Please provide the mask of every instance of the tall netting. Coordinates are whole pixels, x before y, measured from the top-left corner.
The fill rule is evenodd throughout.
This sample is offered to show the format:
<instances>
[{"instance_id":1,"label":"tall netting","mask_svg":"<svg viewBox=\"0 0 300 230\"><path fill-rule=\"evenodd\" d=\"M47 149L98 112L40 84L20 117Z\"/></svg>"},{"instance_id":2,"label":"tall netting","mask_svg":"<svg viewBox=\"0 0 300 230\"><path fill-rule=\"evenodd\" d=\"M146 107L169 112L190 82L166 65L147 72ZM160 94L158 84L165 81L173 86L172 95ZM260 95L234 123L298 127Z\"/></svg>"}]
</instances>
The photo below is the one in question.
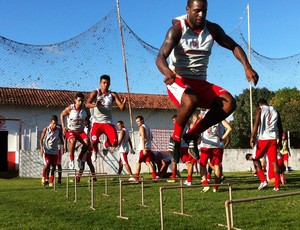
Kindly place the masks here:
<instances>
[{"instance_id":1,"label":"tall netting","mask_svg":"<svg viewBox=\"0 0 300 230\"><path fill-rule=\"evenodd\" d=\"M126 83L117 8L115 8L91 28L75 37L57 44L43 45L36 45L24 44L0 37L0 75L2 87L17 88L25 88L79 91L90 92L98 86L99 76L103 74L109 74L112 78L111 90L118 92L127 93ZM155 64L155 58L159 49L144 41L122 20L123 32L125 46L130 93L157 94L166 94L165 86L163 82L163 77L158 70ZM251 48L252 64L260 76L258 87L268 87L271 91L286 87L295 87L300 88L299 74L300 62L300 54L284 58L274 58L266 57ZM232 53L216 44L213 49L208 71L208 80L221 86L228 90L234 95L242 93L244 89L249 88L249 84L246 80L242 65L233 57ZM38 107L40 112L33 118L23 120L23 128L27 128L26 135L36 129L35 120L43 119L47 120L53 109L45 107ZM246 17L242 17L241 21L237 22L238 26L229 33L247 52L247 41L243 32L246 26ZM150 114L161 114L161 120L166 119L165 123L169 123L171 128L171 116L162 112L158 113L155 109L149 109ZM161 126L153 124L152 128L159 130ZM158 138L166 141L160 132ZM60 111L69 103L67 103L57 110ZM39 133L42 127L37 127ZM46 119L45 114L48 114Z\"/></svg>"}]
</instances>

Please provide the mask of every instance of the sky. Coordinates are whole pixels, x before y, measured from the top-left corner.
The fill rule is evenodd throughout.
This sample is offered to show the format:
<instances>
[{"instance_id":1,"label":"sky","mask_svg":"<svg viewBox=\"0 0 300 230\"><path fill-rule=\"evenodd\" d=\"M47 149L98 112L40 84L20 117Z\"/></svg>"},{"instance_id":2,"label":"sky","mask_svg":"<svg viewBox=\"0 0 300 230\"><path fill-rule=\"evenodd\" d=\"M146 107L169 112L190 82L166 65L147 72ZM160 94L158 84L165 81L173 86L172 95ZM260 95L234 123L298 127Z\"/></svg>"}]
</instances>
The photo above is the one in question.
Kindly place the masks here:
<instances>
[{"instance_id":1,"label":"sky","mask_svg":"<svg viewBox=\"0 0 300 230\"><path fill-rule=\"evenodd\" d=\"M22 43L36 45L46 45L60 43L77 36L92 27L111 11L116 5L116 0L0 0L0 13L1 17L0 30L0 36ZM207 19L218 24L229 34L238 27L242 28L243 34L247 36L247 3L250 7L250 13L251 47L262 56L279 59L295 55L300 53L300 18L299 14L300 4L299 0L284 1L280 0L209 0ZM160 47L173 18L185 14L186 0L119 0L121 15L127 24L142 40L156 48ZM285 63L285 75L291 78L285 81L285 85L281 87L282 73L277 77L273 77L274 70L264 75L265 83L262 77L257 87L269 87L273 90L288 86L300 86L298 70L292 72ZM232 85L230 91L234 95L241 94L241 90L249 86L247 82L243 80L242 85ZM235 75L244 75L242 67L240 69L241 74L234 72ZM227 89L228 85L220 85ZM164 84L161 89L165 91ZM269 85L271 80L274 85ZM291 59L285 59L288 63Z\"/></svg>"},{"instance_id":2,"label":"sky","mask_svg":"<svg viewBox=\"0 0 300 230\"><path fill-rule=\"evenodd\" d=\"M39 45L43 45L56 43L64 41L76 36L91 27L110 11L116 4L115 0L51 0L46 1L42 0L0 0L0 13L1 17L0 30L0 36L23 43ZM231 32L240 22L241 17L247 17L246 10L247 3L250 5L250 13L251 45L253 49L267 57L278 58L290 56L300 52L300 44L299 40L300 34L300 18L299 14L300 4L300 0L291 0L287 1L277 0L266 0L262 1L254 0L210 0L209 3L207 19L217 23L222 26L227 33ZM156 47L160 47L165 35L166 31L170 27L172 18L185 13L186 0L119 0L121 13L122 17L138 36L148 43Z\"/></svg>"}]
</instances>

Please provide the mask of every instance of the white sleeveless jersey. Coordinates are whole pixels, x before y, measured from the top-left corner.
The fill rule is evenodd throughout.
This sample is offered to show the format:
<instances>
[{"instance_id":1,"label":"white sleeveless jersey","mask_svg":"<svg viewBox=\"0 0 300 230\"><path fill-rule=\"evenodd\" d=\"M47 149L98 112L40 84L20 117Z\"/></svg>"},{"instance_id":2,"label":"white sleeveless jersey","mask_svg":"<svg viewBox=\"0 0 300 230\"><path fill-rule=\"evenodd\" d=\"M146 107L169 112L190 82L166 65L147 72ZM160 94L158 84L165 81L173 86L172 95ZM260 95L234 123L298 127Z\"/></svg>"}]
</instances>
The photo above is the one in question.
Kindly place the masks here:
<instances>
[{"instance_id":1,"label":"white sleeveless jersey","mask_svg":"<svg viewBox=\"0 0 300 230\"><path fill-rule=\"evenodd\" d=\"M121 129L125 131L125 133L124 137L122 141L122 142L119 147L119 152L124 153L126 152L127 154L129 151L129 142L128 144L129 138L129 133L127 129L123 128Z\"/></svg>"},{"instance_id":2,"label":"white sleeveless jersey","mask_svg":"<svg viewBox=\"0 0 300 230\"><path fill-rule=\"evenodd\" d=\"M60 136L59 138L60 130L61 130L60 127L57 127L56 130L52 131L49 125L46 130L46 133L43 142L43 146L45 153L45 154L56 155L58 154L58 151L60 147L61 143Z\"/></svg>"},{"instance_id":3,"label":"white sleeveless jersey","mask_svg":"<svg viewBox=\"0 0 300 230\"><path fill-rule=\"evenodd\" d=\"M142 125L143 128L144 126L146 134L145 146L145 150L151 150L151 145L152 135L150 129L147 125L143 124ZM138 150L140 151L144 149L144 146L142 146L142 138L140 135L139 139L139 143Z\"/></svg>"},{"instance_id":4,"label":"white sleeveless jersey","mask_svg":"<svg viewBox=\"0 0 300 230\"><path fill-rule=\"evenodd\" d=\"M220 123L217 124L210 127L205 131L201 134L201 139L202 139L200 147L210 148L224 148L224 144L223 141L220 140L222 137L225 131L225 130L224 126Z\"/></svg>"},{"instance_id":5,"label":"white sleeveless jersey","mask_svg":"<svg viewBox=\"0 0 300 230\"><path fill-rule=\"evenodd\" d=\"M111 112L114 99L110 91L109 90L107 94L103 94L100 89L96 89L97 91L97 99L95 100L102 100L102 104L99 106L91 109L92 122L95 123L113 123L112 119L112 115Z\"/></svg>"},{"instance_id":6,"label":"white sleeveless jersey","mask_svg":"<svg viewBox=\"0 0 300 230\"><path fill-rule=\"evenodd\" d=\"M198 33L194 32L191 28L187 26L186 19L187 21L187 15L183 15L174 19L180 21L181 26L182 30L182 36L178 44L175 46L170 55L170 59L169 68L173 70L184 78L191 78L195 79L206 80L207 72L207 68L211 51L214 41L212 36L205 25L202 31Z\"/></svg>"},{"instance_id":7,"label":"white sleeveless jersey","mask_svg":"<svg viewBox=\"0 0 300 230\"><path fill-rule=\"evenodd\" d=\"M82 109L78 110L75 108L75 104L71 104L70 107L71 110L69 115L67 119L68 123L68 129L72 131L84 131L84 127L85 120L87 117L87 113L85 108L83 107Z\"/></svg>"},{"instance_id":8,"label":"white sleeveless jersey","mask_svg":"<svg viewBox=\"0 0 300 230\"><path fill-rule=\"evenodd\" d=\"M278 114L276 110L271 106L264 105L259 108L261 108L260 127L259 125L258 135L258 139L261 140L270 140L277 139L277 130Z\"/></svg>"}]
</instances>

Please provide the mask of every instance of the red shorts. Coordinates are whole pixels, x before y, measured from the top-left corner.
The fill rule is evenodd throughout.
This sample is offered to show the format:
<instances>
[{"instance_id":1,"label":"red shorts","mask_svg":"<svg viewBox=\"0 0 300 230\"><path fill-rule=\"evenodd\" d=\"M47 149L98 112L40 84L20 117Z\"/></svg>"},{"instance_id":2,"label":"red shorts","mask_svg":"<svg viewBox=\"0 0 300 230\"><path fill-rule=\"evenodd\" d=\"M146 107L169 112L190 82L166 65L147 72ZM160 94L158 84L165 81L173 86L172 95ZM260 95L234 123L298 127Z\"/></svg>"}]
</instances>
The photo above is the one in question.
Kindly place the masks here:
<instances>
[{"instance_id":1,"label":"red shorts","mask_svg":"<svg viewBox=\"0 0 300 230\"><path fill-rule=\"evenodd\" d=\"M269 181L273 179L274 177L275 179L274 167L272 162L269 162L268 156L267 158L266 156L267 166L267 180ZM284 166L283 159L283 157L278 158L280 159L277 158L277 162L279 167L279 172L280 170L280 168Z\"/></svg>"},{"instance_id":2,"label":"red shorts","mask_svg":"<svg viewBox=\"0 0 300 230\"><path fill-rule=\"evenodd\" d=\"M114 124L108 123L93 123L93 124L90 135L91 135L91 141L94 143L99 143L99 137L103 134L105 134L107 138L108 145L111 146L115 146L119 143L118 142L117 132Z\"/></svg>"},{"instance_id":3,"label":"red shorts","mask_svg":"<svg viewBox=\"0 0 300 230\"><path fill-rule=\"evenodd\" d=\"M284 161L287 161L289 157L289 156L288 152L287 154L282 154L282 157Z\"/></svg>"},{"instance_id":4,"label":"red shorts","mask_svg":"<svg viewBox=\"0 0 300 230\"><path fill-rule=\"evenodd\" d=\"M128 164L128 158L127 157L128 153L124 152L123 152L121 153L120 154L120 162L124 165Z\"/></svg>"},{"instance_id":5,"label":"red shorts","mask_svg":"<svg viewBox=\"0 0 300 230\"><path fill-rule=\"evenodd\" d=\"M83 142L83 140L88 139L88 138L87 134L83 131L73 131L69 130L66 134L66 138L68 141L69 142L73 139L77 140L75 141Z\"/></svg>"},{"instance_id":6,"label":"red shorts","mask_svg":"<svg viewBox=\"0 0 300 230\"><path fill-rule=\"evenodd\" d=\"M181 147L180 154L181 159L183 163L190 163L194 164L197 163L197 160L192 157L188 152L188 147Z\"/></svg>"},{"instance_id":7,"label":"red shorts","mask_svg":"<svg viewBox=\"0 0 300 230\"><path fill-rule=\"evenodd\" d=\"M44 157L44 162L47 166L48 164L52 165L56 165L57 163L57 159L58 155L57 154L53 155L55 154L45 154Z\"/></svg>"},{"instance_id":8,"label":"red shorts","mask_svg":"<svg viewBox=\"0 0 300 230\"><path fill-rule=\"evenodd\" d=\"M269 162L273 162L277 161L277 140L275 139L273 140L258 140L254 148L253 157L255 160L262 158L265 154L268 156Z\"/></svg>"},{"instance_id":9,"label":"red shorts","mask_svg":"<svg viewBox=\"0 0 300 230\"><path fill-rule=\"evenodd\" d=\"M137 163L142 163L142 162L146 163L147 162L151 162L151 152L152 154L151 150L146 150L146 154L144 156L143 151L144 150L140 150L139 155L139 159L138 157Z\"/></svg>"},{"instance_id":10,"label":"red shorts","mask_svg":"<svg viewBox=\"0 0 300 230\"><path fill-rule=\"evenodd\" d=\"M206 167L207 163L209 158L212 165L221 166L222 162L223 155L224 149L222 148L206 148L202 147L201 149L200 162L200 166Z\"/></svg>"},{"instance_id":11,"label":"red shorts","mask_svg":"<svg viewBox=\"0 0 300 230\"><path fill-rule=\"evenodd\" d=\"M182 96L185 90L185 89L189 88L193 90L199 97L201 99L198 105L197 106L201 108L210 108L210 106L213 102L217 96L222 95L220 94L228 93L228 91L216 85L210 83L204 80L199 80L184 78L177 77L172 85L167 85L168 93L169 96L172 101L178 106L180 106Z\"/></svg>"}]
</instances>

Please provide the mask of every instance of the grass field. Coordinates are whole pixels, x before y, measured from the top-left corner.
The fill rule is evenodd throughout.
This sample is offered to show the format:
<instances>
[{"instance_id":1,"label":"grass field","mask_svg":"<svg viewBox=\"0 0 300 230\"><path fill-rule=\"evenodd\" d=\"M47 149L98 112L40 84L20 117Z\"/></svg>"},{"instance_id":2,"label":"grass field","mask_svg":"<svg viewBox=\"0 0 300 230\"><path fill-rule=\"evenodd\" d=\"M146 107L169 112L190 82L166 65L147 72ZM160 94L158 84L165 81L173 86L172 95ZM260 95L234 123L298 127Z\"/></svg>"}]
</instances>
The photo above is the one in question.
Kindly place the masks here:
<instances>
[{"instance_id":1,"label":"grass field","mask_svg":"<svg viewBox=\"0 0 300 230\"><path fill-rule=\"evenodd\" d=\"M40 179L28 178L0 179L0 229L119 229L161 229L160 216L159 188L164 185L168 186L179 185L179 182L170 184L166 182L144 183L144 203L148 207L142 207L141 184L123 184L123 201L122 216L128 217L128 220L117 218L119 214L119 182L108 179L107 196L103 195L105 192L104 179L100 179L95 183L94 194L94 206L96 210L91 210L91 194L88 188L88 178L84 177L78 186L77 193L78 200L74 203L74 184L70 184L69 197L66 197L66 178L64 178L63 183L57 186L57 192L52 188L45 188L41 186ZM217 193L210 191L206 193L201 193L201 188L190 188L184 189L184 212L192 217L173 214L180 211L180 190L164 190L164 229L227 229L217 224L226 224L226 218L224 202L229 198L228 187L221 187ZM234 218L234 226L243 229L300 229L300 195L286 197L234 204L233 208ZM237 173L225 173L225 183L231 184L233 199L256 197L300 191L300 171L295 171L287 176L287 185L277 192L272 191L272 185L261 191L256 190L260 181L249 172ZM199 176L194 175L194 184L200 184ZM150 174L145 174L144 178L151 178Z\"/></svg>"}]
</instances>

